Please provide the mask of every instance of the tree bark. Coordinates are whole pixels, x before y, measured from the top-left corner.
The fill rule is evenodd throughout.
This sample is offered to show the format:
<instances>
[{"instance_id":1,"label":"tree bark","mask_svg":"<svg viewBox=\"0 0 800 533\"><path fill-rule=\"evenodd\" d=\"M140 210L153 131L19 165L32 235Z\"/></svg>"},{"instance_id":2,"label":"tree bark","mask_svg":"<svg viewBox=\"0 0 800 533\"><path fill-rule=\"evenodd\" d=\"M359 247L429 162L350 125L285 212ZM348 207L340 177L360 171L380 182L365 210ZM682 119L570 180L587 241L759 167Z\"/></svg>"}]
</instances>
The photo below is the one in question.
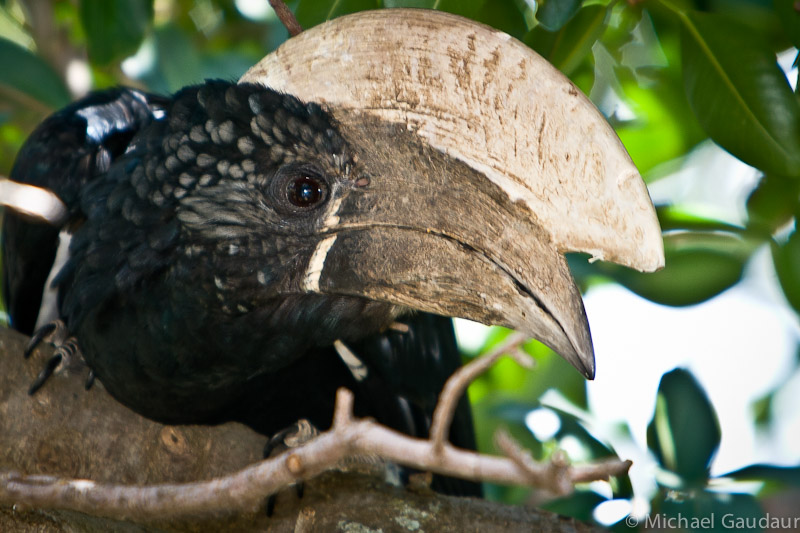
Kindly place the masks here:
<instances>
[{"instance_id":1,"label":"tree bark","mask_svg":"<svg viewBox=\"0 0 800 533\"><path fill-rule=\"evenodd\" d=\"M176 483L206 480L232 473L259 460L266 438L241 425L232 423L214 427L198 426L165 426L140 417L110 397L99 383L84 391L85 371L65 371L57 373L32 397L26 391L52 352L48 346L37 350L27 362L21 355L27 338L11 330L0 328L0 475L17 472L129 485ZM135 508L124 521L54 508L35 509L3 500L0 487L0 531L205 531L224 530L247 531L553 531L593 531L597 528L529 507L504 505L481 500L441 496L421 487L400 488L385 483L380 477L363 473L329 472L306 483L302 499L290 487L278 494L274 515L268 518L263 510L198 515L158 520L138 518Z\"/></svg>"}]
</instances>

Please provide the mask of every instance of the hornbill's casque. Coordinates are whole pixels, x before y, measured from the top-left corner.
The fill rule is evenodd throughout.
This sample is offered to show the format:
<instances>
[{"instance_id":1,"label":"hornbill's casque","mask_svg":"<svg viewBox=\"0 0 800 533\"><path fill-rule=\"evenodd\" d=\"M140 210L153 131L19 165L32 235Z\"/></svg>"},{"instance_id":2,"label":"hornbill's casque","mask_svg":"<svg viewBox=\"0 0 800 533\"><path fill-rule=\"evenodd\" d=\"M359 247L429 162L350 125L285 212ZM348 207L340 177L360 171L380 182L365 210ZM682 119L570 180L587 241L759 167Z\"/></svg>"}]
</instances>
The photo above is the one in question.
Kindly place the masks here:
<instances>
[{"instance_id":1,"label":"hornbill's casque","mask_svg":"<svg viewBox=\"0 0 800 533\"><path fill-rule=\"evenodd\" d=\"M335 390L342 385L356 392L356 412L413 435L425 436L439 389L460 363L449 315L520 328L554 348L588 378L594 377L594 355L582 303L561 252L576 249L648 271L663 265L658 225L639 175L610 127L573 85L534 53L502 33L447 14L409 10L384 10L340 18L292 39L248 73L239 84L211 80L165 98L122 87L92 94L46 119L20 150L11 179L51 190L66 204L69 213L62 227L43 226L7 210L3 226L6 306L16 328L28 333L54 319L63 319L89 366L112 395L141 414L165 423L218 423L235 419L269 435L304 417L321 428L330 425ZM455 445L474 449L471 415L463 401L450 434ZM441 491L475 493L475 487L438 480ZM343 356L334 341L343 342L360 361ZM409 326L405 333L389 327L396 320Z\"/></svg>"}]
</instances>

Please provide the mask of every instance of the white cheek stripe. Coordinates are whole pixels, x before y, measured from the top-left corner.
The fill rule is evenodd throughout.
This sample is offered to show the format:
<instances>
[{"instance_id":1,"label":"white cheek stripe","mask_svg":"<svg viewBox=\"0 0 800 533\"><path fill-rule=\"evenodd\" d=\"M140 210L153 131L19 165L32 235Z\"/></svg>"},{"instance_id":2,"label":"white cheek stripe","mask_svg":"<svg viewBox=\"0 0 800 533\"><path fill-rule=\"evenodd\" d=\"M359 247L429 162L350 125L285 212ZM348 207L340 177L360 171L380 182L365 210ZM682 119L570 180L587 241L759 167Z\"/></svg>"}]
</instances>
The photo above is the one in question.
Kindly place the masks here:
<instances>
[{"instance_id":1,"label":"white cheek stripe","mask_svg":"<svg viewBox=\"0 0 800 533\"><path fill-rule=\"evenodd\" d=\"M310 259L308 265L303 281L303 289L307 292L312 292L319 293L319 281L323 271L326 258L338 235L333 234L320 241Z\"/></svg>"},{"instance_id":2,"label":"white cheek stripe","mask_svg":"<svg viewBox=\"0 0 800 533\"><path fill-rule=\"evenodd\" d=\"M328 211L328 215L323 223L324 228L329 228L339 223L338 211L343 201L344 197L339 197L334 200L331 205Z\"/></svg>"}]
</instances>

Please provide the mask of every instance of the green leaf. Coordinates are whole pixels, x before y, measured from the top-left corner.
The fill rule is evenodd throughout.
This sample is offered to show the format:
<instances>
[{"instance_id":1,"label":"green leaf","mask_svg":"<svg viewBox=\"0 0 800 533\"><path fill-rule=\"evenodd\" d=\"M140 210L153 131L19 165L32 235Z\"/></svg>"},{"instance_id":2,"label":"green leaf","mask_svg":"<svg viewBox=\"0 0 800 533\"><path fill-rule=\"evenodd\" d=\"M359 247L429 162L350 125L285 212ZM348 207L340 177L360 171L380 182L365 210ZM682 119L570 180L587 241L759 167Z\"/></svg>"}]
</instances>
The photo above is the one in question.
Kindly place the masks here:
<instances>
[{"instance_id":1,"label":"green leaf","mask_svg":"<svg viewBox=\"0 0 800 533\"><path fill-rule=\"evenodd\" d=\"M693 376L685 369L676 369L662 376L658 391L655 414L648 427L647 434L648 446L663 467L679 475L688 486L703 486L707 482L710 462L719 445L721 434L716 414L705 393Z\"/></svg>"},{"instance_id":2,"label":"green leaf","mask_svg":"<svg viewBox=\"0 0 800 533\"><path fill-rule=\"evenodd\" d=\"M536 12L536 18L540 24L550 31L554 32L559 30L577 13L581 6L582 0L547 0L541 3Z\"/></svg>"},{"instance_id":3,"label":"green leaf","mask_svg":"<svg viewBox=\"0 0 800 533\"><path fill-rule=\"evenodd\" d=\"M331 19L347 14L365 10L380 8L378 0L301 0L296 11L296 16L300 25L304 28L309 28Z\"/></svg>"},{"instance_id":4,"label":"green leaf","mask_svg":"<svg viewBox=\"0 0 800 533\"><path fill-rule=\"evenodd\" d=\"M594 507L608 500L594 492L583 490L575 492L569 496L549 501L540 506L541 508L561 515L571 517L586 522L591 522Z\"/></svg>"},{"instance_id":5,"label":"green leaf","mask_svg":"<svg viewBox=\"0 0 800 533\"><path fill-rule=\"evenodd\" d=\"M550 405L546 406L559 416L561 426L555 437L559 441L569 436L578 440L589 452L593 459L606 458L610 457L617 458L616 453L606 444L593 435L584 425L584 421L572 414L556 407Z\"/></svg>"},{"instance_id":6,"label":"green leaf","mask_svg":"<svg viewBox=\"0 0 800 533\"><path fill-rule=\"evenodd\" d=\"M54 70L42 59L26 49L6 39L0 38L0 55L3 59L3 64L12 66L12 68L0 68L0 84L42 103L54 109L60 108L68 104L71 99L68 89Z\"/></svg>"},{"instance_id":7,"label":"green leaf","mask_svg":"<svg viewBox=\"0 0 800 533\"><path fill-rule=\"evenodd\" d=\"M755 236L749 232L736 225L711 218L705 217L673 205L655 207L663 233L671 231L689 230L703 232L714 232L731 233L742 239ZM746 247L740 251L746 259L751 250ZM692 241L684 241L683 246L691 245L696 246ZM709 242L708 245L715 249L720 247Z\"/></svg>"},{"instance_id":8,"label":"green leaf","mask_svg":"<svg viewBox=\"0 0 800 533\"><path fill-rule=\"evenodd\" d=\"M800 48L800 8L795 0L774 0L774 8L787 36L796 48Z\"/></svg>"},{"instance_id":9,"label":"green leaf","mask_svg":"<svg viewBox=\"0 0 800 533\"><path fill-rule=\"evenodd\" d=\"M576 14L581 7L582 0L546 0L540 3L539 7L536 11L536 18L542 26L551 31L558 31Z\"/></svg>"},{"instance_id":10,"label":"green leaf","mask_svg":"<svg viewBox=\"0 0 800 533\"><path fill-rule=\"evenodd\" d=\"M649 300L665 305L684 306L700 303L735 285L741 278L744 266L752 253L764 241L746 234L715 232L683 231L669 234L664 237L666 265L664 269L654 273L645 274L629 269L605 263L597 264L598 271L610 277L630 290Z\"/></svg>"},{"instance_id":11,"label":"green leaf","mask_svg":"<svg viewBox=\"0 0 800 533\"><path fill-rule=\"evenodd\" d=\"M714 141L736 157L753 166L778 175L800 176L800 108L783 73L777 65L775 56L759 35L737 22L721 15L687 11L679 13L681 22L681 52L686 93L699 122Z\"/></svg>"},{"instance_id":12,"label":"green leaf","mask_svg":"<svg viewBox=\"0 0 800 533\"><path fill-rule=\"evenodd\" d=\"M202 82L203 78L202 63L197 50L184 32L174 25L168 25L158 29L155 34L156 40L156 50L158 51L157 68L166 85L165 89L171 93L191 84Z\"/></svg>"},{"instance_id":13,"label":"green leaf","mask_svg":"<svg viewBox=\"0 0 800 533\"><path fill-rule=\"evenodd\" d=\"M586 398L585 379L566 360L538 341L529 341L523 345L523 350L536 360L536 371L532 372L521 368L512 358L504 357L478 378L470 388L470 396L473 402L482 401L489 391L498 405L507 400L512 400L529 405L533 408L541 395L549 389L556 388L571 402L582 407L586 407ZM507 328L494 327L491 331L486 343L480 353L486 353L505 339L510 332Z\"/></svg>"},{"instance_id":14,"label":"green leaf","mask_svg":"<svg viewBox=\"0 0 800 533\"><path fill-rule=\"evenodd\" d=\"M776 272L785 296L796 312L800 313L800 233L794 231L786 242L780 246L776 245L772 247L773 260Z\"/></svg>"},{"instance_id":15,"label":"green leaf","mask_svg":"<svg viewBox=\"0 0 800 533\"><path fill-rule=\"evenodd\" d=\"M34 44L34 40L20 21L10 13L6 7L0 7L0 36L18 44L26 48L31 48Z\"/></svg>"},{"instance_id":16,"label":"green leaf","mask_svg":"<svg viewBox=\"0 0 800 533\"><path fill-rule=\"evenodd\" d=\"M518 407L511 409L506 399L494 396L485 398L481 401L472 404L472 408L476 431L476 439L479 450L487 452L496 450L494 439L496 431L501 427L509 432L516 441L524 448L528 450L536 457L542 457L543 447L533 436L524 423L524 418L527 411L522 412Z\"/></svg>"},{"instance_id":17,"label":"green leaf","mask_svg":"<svg viewBox=\"0 0 800 533\"><path fill-rule=\"evenodd\" d=\"M527 27L525 21L524 16L517 3L513 0L494 0L484 3L480 9L471 18L505 32L518 39L522 39L527 31Z\"/></svg>"},{"instance_id":18,"label":"green leaf","mask_svg":"<svg viewBox=\"0 0 800 533\"><path fill-rule=\"evenodd\" d=\"M649 524L644 521L640 522L641 530L667 531L710 532L708 531L762 532L767 524L761 524L764 520L764 513L755 497L749 494L716 493L703 490L690 494L678 494L671 492L659 495L654 502L654 511L648 516Z\"/></svg>"},{"instance_id":19,"label":"green leaf","mask_svg":"<svg viewBox=\"0 0 800 533\"><path fill-rule=\"evenodd\" d=\"M726 478L732 478L738 480L773 481L787 485L796 486L800 486L800 467L786 467L762 464L755 464L743 468L720 476Z\"/></svg>"},{"instance_id":20,"label":"green leaf","mask_svg":"<svg viewBox=\"0 0 800 533\"><path fill-rule=\"evenodd\" d=\"M388 8L420 8L435 9L437 4L441 2L435 0L383 0L383 7Z\"/></svg>"},{"instance_id":21,"label":"green leaf","mask_svg":"<svg viewBox=\"0 0 800 533\"><path fill-rule=\"evenodd\" d=\"M525 35L524 42L544 57L566 75L571 74L590 53L593 45L602 36L607 24L609 10L606 6L598 5L589 5L580 10L578 14L556 32L547 30L543 25L538 25Z\"/></svg>"},{"instance_id":22,"label":"green leaf","mask_svg":"<svg viewBox=\"0 0 800 533\"><path fill-rule=\"evenodd\" d=\"M633 120L623 122L614 128L640 171L644 175L657 166L685 156L696 144L707 137L697 121L686 99L680 79L673 79L672 73L660 70L653 73L653 83L647 87L641 86L632 76L620 71L624 93L636 115Z\"/></svg>"},{"instance_id":23,"label":"green leaf","mask_svg":"<svg viewBox=\"0 0 800 533\"><path fill-rule=\"evenodd\" d=\"M411 8L423 8L434 9L460 15L469 18L475 19L479 12L486 2L486 0L383 0L383 7L390 8L400 8L404 7Z\"/></svg>"},{"instance_id":24,"label":"green leaf","mask_svg":"<svg viewBox=\"0 0 800 533\"><path fill-rule=\"evenodd\" d=\"M798 209L798 200L800 196L800 181L783 179L773 176L765 175L748 198L746 205L749 219L748 226L772 233L789 221Z\"/></svg>"},{"instance_id":25,"label":"green leaf","mask_svg":"<svg viewBox=\"0 0 800 533\"><path fill-rule=\"evenodd\" d=\"M211 78L217 78L234 80L239 78L257 62L261 59L258 57L248 57L241 53L229 52L228 53L208 54L201 58L202 75L204 79Z\"/></svg>"},{"instance_id":26,"label":"green leaf","mask_svg":"<svg viewBox=\"0 0 800 533\"><path fill-rule=\"evenodd\" d=\"M138 49L153 18L153 5L152 0L81 0L80 5L80 16L82 24L87 36L89 56L94 63L104 65L132 54Z\"/></svg>"},{"instance_id":27,"label":"green leaf","mask_svg":"<svg viewBox=\"0 0 800 533\"><path fill-rule=\"evenodd\" d=\"M463 16L472 19L478 19L478 15L481 9L487 2L487 0L438 0L433 2L432 8Z\"/></svg>"}]
</instances>

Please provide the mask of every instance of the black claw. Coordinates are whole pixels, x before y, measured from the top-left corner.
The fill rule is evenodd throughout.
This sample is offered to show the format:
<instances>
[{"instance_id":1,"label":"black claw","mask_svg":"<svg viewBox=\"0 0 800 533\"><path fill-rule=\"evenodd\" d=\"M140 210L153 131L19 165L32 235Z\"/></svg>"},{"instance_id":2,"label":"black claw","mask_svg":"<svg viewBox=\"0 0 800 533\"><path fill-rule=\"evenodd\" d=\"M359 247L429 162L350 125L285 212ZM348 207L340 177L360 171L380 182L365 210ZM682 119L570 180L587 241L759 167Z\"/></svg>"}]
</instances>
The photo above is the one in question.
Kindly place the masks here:
<instances>
[{"instance_id":1,"label":"black claw","mask_svg":"<svg viewBox=\"0 0 800 533\"><path fill-rule=\"evenodd\" d=\"M62 348L64 353L68 360L74 359L78 350L76 342L74 339L68 339Z\"/></svg>"},{"instance_id":2,"label":"black claw","mask_svg":"<svg viewBox=\"0 0 800 533\"><path fill-rule=\"evenodd\" d=\"M284 445L284 439L297 430L296 426L292 425L274 434L267 442L264 447L262 457L265 459L269 458L273 451L280 446Z\"/></svg>"},{"instance_id":3,"label":"black claw","mask_svg":"<svg viewBox=\"0 0 800 533\"><path fill-rule=\"evenodd\" d=\"M31 385L28 391L29 396L35 394L44 384L61 362L63 357L59 354L56 354L50 358L45 366Z\"/></svg>"},{"instance_id":4,"label":"black claw","mask_svg":"<svg viewBox=\"0 0 800 533\"><path fill-rule=\"evenodd\" d=\"M266 443L263 449L262 454L262 458L265 459L269 458L272 452L275 448L277 443L273 443L273 439L269 439Z\"/></svg>"},{"instance_id":5,"label":"black claw","mask_svg":"<svg viewBox=\"0 0 800 533\"><path fill-rule=\"evenodd\" d=\"M265 512L267 517L271 517L273 515L275 506L276 499L276 495L272 494L273 495L268 496L265 503Z\"/></svg>"},{"instance_id":6,"label":"black claw","mask_svg":"<svg viewBox=\"0 0 800 533\"><path fill-rule=\"evenodd\" d=\"M29 358L32 353L41 342L55 331L57 327L57 323L49 323L35 331L32 337L25 348L23 354L25 359Z\"/></svg>"},{"instance_id":7,"label":"black claw","mask_svg":"<svg viewBox=\"0 0 800 533\"><path fill-rule=\"evenodd\" d=\"M274 451L279 448L286 448L285 440L288 436L296 434L301 429L300 421L274 434L266 443L263 450L263 459L269 458ZM265 512L267 517L271 517L274 512L276 499L276 495L274 494L267 497L265 504ZM295 485L295 490L298 498L302 498L304 491L304 482L298 481Z\"/></svg>"},{"instance_id":8,"label":"black claw","mask_svg":"<svg viewBox=\"0 0 800 533\"><path fill-rule=\"evenodd\" d=\"M91 389L94 384L96 377L96 376L93 370L90 370L85 383L85 390L87 390Z\"/></svg>"},{"instance_id":9,"label":"black claw","mask_svg":"<svg viewBox=\"0 0 800 533\"><path fill-rule=\"evenodd\" d=\"M276 494L271 494L273 495L268 496L265 503L265 513L267 517L271 517L274 513L275 506L276 500ZM304 488L305 486L303 481L298 481L295 485L295 489L296 495L298 499L302 499L304 494Z\"/></svg>"},{"instance_id":10,"label":"black claw","mask_svg":"<svg viewBox=\"0 0 800 533\"><path fill-rule=\"evenodd\" d=\"M283 444L283 440L290 430L286 428L271 437L266 443L261 456L265 459L269 458L272 453L279 445ZM271 517L274 512L276 499L276 495L272 494L267 497L265 503L265 513L267 517Z\"/></svg>"}]
</instances>

